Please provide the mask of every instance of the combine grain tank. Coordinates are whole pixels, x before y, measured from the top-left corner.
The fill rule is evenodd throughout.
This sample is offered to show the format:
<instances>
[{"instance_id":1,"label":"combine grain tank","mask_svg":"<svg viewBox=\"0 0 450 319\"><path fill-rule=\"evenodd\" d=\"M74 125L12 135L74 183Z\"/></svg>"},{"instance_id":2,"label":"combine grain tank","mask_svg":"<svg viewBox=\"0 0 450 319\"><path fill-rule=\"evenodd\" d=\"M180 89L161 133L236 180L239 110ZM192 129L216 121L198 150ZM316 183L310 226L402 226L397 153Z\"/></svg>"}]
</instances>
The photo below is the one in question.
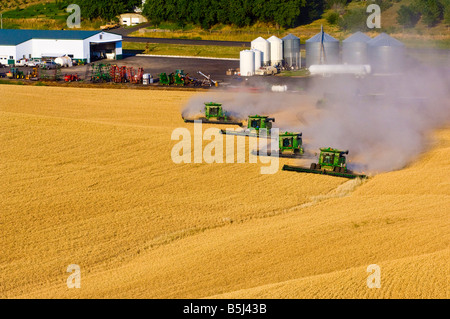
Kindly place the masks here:
<instances>
[{"instance_id":1,"label":"combine grain tank","mask_svg":"<svg viewBox=\"0 0 450 319\"><path fill-rule=\"evenodd\" d=\"M401 42L391 37L385 33L382 33L376 37L372 39L368 42L369 54L369 59L371 64L373 68L374 73L383 74L387 74L398 73L403 70L404 54L404 44Z\"/></svg>"},{"instance_id":2,"label":"combine grain tank","mask_svg":"<svg viewBox=\"0 0 450 319\"><path fill-rule=\"evenodd\" d=\"M297 37L291 34L289 34L282 39L283 41L283 53L284 61L285 65L291 68L295 68L296 69L301 68L300 42L300 38Z\"/></svg>"},{"instance_id":3,"label":"combine grain tank","mask_svg":"<svg viewBox=\"0 0 450 319\"><path fill-rule=\"evenodd\" d=\"M262 65L266 65L270 64L270 43L262 37L258 37L258 38L252 41L251 44L251 49L255 49L261 51L263 56L262 61Z\"/></svg>"},{"instance_id":4,"label":"combine grain tank","mask_svg":"<svg viewBox=\"0 0 450 319\"><path fill-rule=\"evenodd\" d=\"M323 32L323 28L322 31L306 41L306 67L309 68L309 66L317 64L339 64L339 41L327 34Z\"/></svg>"},{"instance_id":5,"label":"combine grain tank","mask_svg":"<svg viewBox=\"0 0 450 319\"><path fill-rule=\"evenodd\" d=\"M273 66L277 65L281 63L282 63L283 57L283 41L277 37L276 36L272 36L267 40L270 44L270 64Z\"/></svg>"},{"instance_id":6,"label":"combine grain tank","mask_svg":"<svg viewBox=\"0 0 450 319\"><path fill-rule=\"evenodd\" d=\"M244 51L240 51L240 72L241 76L250 76L254 75L255 65L255 52L254 52L250 50L242 50Z\"/></svg>"},{"instance_id":7,"label":"combine grain tank","mask_svg":"<svg viewBox=\"0 0 450 319\"><path fill-rule=\"evenodd\" d=\"M357 32L343 40L342 55L342 62L345 64L354 64L354 65L358 64L360 65L368 63L368 43L371 39L370 37L361 32Z\"/></svg>"}]
</instances>

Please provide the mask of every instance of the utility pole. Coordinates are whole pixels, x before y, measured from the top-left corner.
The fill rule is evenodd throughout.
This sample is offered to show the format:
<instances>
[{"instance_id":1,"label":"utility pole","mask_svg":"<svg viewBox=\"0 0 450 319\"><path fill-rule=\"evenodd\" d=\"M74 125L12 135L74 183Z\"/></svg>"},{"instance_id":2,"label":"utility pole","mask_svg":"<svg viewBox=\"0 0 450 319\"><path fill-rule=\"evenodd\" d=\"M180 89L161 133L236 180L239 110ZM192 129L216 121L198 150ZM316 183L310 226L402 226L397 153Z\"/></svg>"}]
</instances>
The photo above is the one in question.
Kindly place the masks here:
<instances>
[{"instance_id":1,"label":"utility pole","mask_svg":"<svg viewBox=\"0 0 450 319\"><path fill-rule=\"evenodd\" d=\"M2 17L2 13L0 13L1 29L3 29L3 22Z\"/></svg>"}]
</instances>

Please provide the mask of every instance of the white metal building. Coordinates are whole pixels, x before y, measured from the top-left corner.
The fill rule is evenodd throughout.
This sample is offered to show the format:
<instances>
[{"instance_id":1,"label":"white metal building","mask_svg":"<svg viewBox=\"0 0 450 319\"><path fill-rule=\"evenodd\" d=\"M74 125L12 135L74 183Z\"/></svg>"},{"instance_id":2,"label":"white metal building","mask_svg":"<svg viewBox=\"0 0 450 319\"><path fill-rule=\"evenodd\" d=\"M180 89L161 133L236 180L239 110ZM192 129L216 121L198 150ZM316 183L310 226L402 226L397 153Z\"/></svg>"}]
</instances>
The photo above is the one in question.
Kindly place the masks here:
<instances>
[{"instance_id":1,"label":"white metal building","mask_svg":"<svg viewBox=\"0 0 450 319\"><path fill-rule=\"evenodd\" d=\"M108 56L112 56L118 59L122 59L122 36L117 34L101 31L77 31L55 30L32 30L10 29L0 29L0 63L5 64L12 64L16 61L24 58L28 59L33 58L58 57L66 55L74 59L83 61L89 63L97 58Z\"/></svg>"},{"instance_id":2,"label":"white metal building","mask_svg":"<svg viewBox=\"0 0 450 319\"><path fill-rule=\"evenodd\" d=\"M143 15L135 13L124 13L126 14L121 14L119 20L120 20L120 24L129 26L133 26L138 24L148 22L148 21Z\"/></svg>"}]
</instances>

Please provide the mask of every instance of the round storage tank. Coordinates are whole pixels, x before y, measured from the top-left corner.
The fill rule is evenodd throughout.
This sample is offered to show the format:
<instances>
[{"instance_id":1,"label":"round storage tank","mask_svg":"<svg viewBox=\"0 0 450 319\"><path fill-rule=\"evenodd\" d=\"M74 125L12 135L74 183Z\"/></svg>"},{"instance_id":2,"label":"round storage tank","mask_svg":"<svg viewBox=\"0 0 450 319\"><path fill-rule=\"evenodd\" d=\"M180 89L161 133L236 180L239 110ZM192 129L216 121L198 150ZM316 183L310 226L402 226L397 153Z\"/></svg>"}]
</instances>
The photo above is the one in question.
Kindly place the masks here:
<instances>
[{"instance_id":1,"label":"round storage tank","mask_svg":"<svg viewBox=\"0 0 450 319\"><path fill-rule=\"evenodd\" d=\"M262 63L264 65L268 65L270 62L270 43L262 37L258 37L258 38L252 41L251 44L251 49L255 49L261 51L263 56Z\"/></svg>"},{"instance_id":2,"label":"round storage tank","mask_svg":"<svg viewBox=\"0 0 450 319\"><path fill-rule=\"evenodd\" d=\"M372 66L374 73L383 74L388 74L397 73L401 72L404 66L404 44L401 42L391 37L385 33L382 33L376 37L372 39L368 42L369 56L369 60Z\"/></svg>"},{"instance_id":3,"label":"round storage tank","mask_svg":"<svg viewBox=\"0 0 450 319\"><path fill-rule=\"evenodd\" d=\"M345 39L342 43L343 44L342 49L342 62L345 64L368 64L368 43L371 39L370 37L361 32L357 32Z\"/></svg>"},{"instance_id":4,"label":"round storage tank","mask_svg":"<svg viewBox=\"0 0 450 319\"><path fill-rule=\"evenodd\" d=\"M250 50L253 51L255 56L254 65L254 72L259 69L262 65L263 61L263 52L259 50L255 49Z\"/></svg>"},{"instance_id":5,"label":"round storage tank","mask_svg":"<svg viewBox=\"0 0 450 319\"><path fill-rule=\"evenodd\" d=\"M272 36L267 40L270 44L270 63L273 67L274 66L281 63L283 59L283 41L277 37L276 36Z\"/></svg>"},{"instance_id":6,"label":"round storage tank","mask_svg":"<svg viewBox=\"0 0 450 319\"><path fill-rule=\"evenodd\" d=\"M282 38L283 42L283 56L285 65L286 65L292 68L301 68L300 42L300 38L297 37L291 34L290 34Z\"/></svg>"},{"instance_id":7,"label":"round storage tank","mask_svg":"<svg viewBox=\"0 0 450 319\"><path fill-rule=\"evenodd\" d=\"M250 76L254 75L255 63L255 52L250 50L242 50L244 51L240 51L240 72L241 76Z\"/></svg>"},{"instance_id":8,"label":"round storage tank","mask_svg":"<svg viewBox=\"0 0 450 319\"><path fill-rule=\"evenodd\" d=\"M306 65L307 69L310 65L319 64L339 64L339 41L327 34L322 31L306 41Z\"/></svg>"}]
</instances>

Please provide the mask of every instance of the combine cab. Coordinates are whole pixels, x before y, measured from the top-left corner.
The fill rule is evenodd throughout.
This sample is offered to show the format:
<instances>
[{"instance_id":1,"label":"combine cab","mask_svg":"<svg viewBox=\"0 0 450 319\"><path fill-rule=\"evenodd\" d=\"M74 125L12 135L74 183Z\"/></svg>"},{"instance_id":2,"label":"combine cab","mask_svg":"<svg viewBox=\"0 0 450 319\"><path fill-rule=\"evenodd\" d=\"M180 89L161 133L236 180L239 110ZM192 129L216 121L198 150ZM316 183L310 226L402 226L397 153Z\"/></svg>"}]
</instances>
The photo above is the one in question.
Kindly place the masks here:
<instances>
[{"instance_id":1,"label":"combine cab","mask_svg":"<svg viewBox=\"0 0 450 319\"><path fill-rule=\"evenodd\" d=\"M347 170L346 161L346 155L348 155L348 151L344 151L336 149L330 148L321 148L320 150L319 163L312 163L309 169L301 167L296 166L284 165L282 170L309 173L322 174L340 177L350 178L354 178L359 177L364 178L368 177L365 175L361 175L355 174Z\"/></svg>"},{"instance_id":2,"label":"combine cab","mask_svg":"<svg viewBox=\"0 0 450 319\"><path fill-rule=\"evenodd\" d=\"M302 133L284 132L286 133L281 133L279 136L279 151L281 155L284 151L292 152L292 155L296 155L298 156L303 154L304 150L302 146Z\"/></svg>"},{"instance_id":3,"label":"combine cab","mask_svg":"<svg viewBox=\"0 0 450 319\"><path fill-rule=\"evenodd\" d=\"M238 135L258 137L259 137L260 128L261 129L266 129L267 131L268 136L266 137L270 138L269 133L270 135L270 131L272 128L272 122L275 122L275 119L267 116L253 115L255 116L248 116L248 120L247 129L244 130L240 132L228 132L225 130L221 130L221 134Z\"/></svg>"},{"instance_id":4,"label":"combine cab","mask_svg":"<svg viewBox=\"0 0 450 319\"><path fill-rule=\"evenodd\" d=\"M209 103L204 103L205 105L204 112L205 116L198 119L202 121L202 123L223 124L240 125L241 127L242 123L241 122L233 121L222 108L222 104L218 103L211 102ZM184 122L192 123L196 120L193 119L184 119L183 117Z\"/></svg>"},{"instance_id":5,"label":"combine cab","mask_svg":"<svg viewBox=\"0 0 450 319\"><path fill-rule=\"evenodd\" d=\"M287 158L298 158L304 155L304 150L302 144L302 133L286 132L279 134L279 149L277 153L272 155L275 156ZM266 154L262 154L258 151L255 155L266 155ZM268 156L271 156L271 152L267 152Z\"/></svg>"}]
</instances>

